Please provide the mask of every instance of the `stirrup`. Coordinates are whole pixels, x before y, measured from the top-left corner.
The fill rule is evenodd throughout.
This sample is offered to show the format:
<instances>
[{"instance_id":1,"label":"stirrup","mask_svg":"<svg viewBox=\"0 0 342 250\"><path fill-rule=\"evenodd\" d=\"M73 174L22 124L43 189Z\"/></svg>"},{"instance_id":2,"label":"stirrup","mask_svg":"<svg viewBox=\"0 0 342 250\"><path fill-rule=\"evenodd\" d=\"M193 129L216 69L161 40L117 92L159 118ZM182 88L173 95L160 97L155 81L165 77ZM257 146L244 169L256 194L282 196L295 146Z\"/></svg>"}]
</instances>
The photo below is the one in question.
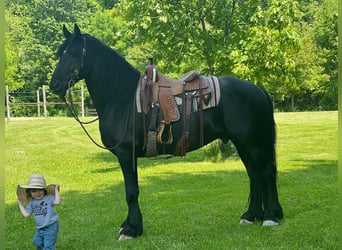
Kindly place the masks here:
<instances>
[{"instance_id":1,"label":"stirrup","mask_svg":"<svg viewBox=\"0 0 342 250\"><path fill-rule=\"evenodd\" d=\"M157 137L157 141L161 144L172 144L173 140L172 130L172 126L171 125L167 125L169 126L168 132L167 130L168 134L168 139L167 141L163 141L162 138L163 132L164 134L165 124L166 126L165 121L161 121L160 125L158 129Z\"/></svg>"}]
</instances>

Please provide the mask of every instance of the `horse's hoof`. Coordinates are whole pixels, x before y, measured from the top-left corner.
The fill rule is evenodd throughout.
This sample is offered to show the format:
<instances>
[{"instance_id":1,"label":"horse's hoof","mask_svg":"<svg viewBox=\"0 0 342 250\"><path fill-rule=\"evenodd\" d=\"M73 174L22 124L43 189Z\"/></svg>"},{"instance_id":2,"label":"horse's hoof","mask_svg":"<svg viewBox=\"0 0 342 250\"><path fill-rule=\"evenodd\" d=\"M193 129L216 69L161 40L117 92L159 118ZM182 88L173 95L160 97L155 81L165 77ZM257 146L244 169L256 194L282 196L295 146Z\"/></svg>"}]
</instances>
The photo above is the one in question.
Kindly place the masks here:
<instances>
[{"instance_id":1,"label":"horse's hoof","mask_svg":"<svg viewBox=\"0 0 342 250\"><path fill-rule=\"evenodd\" d=\"M124 234L121 234L121 233L123 230L123 228L120 228L119 232L120 236L119 235L118 241L123 241L133 239L133 237L132 236L128 236Z\"/></svg>"},{"instance_id":2,"label":"horse's hoof","mask_svg":"<svg viewBox=\"0 0 342 250\"><path fill-rule=\"evenodd\" d=\"M240 220L239 224L242 225L250 225L254 223L253 221L250 221L246 219L240 219Z\"/></svg>"},{"instance_id":3,"label":"horse's hoof","mask_svg":"<svg viewBox=\"0 0 342 250\"><path fill-rule=\"evenodd\" d=\"M269 226L270 227L279 225L279 222L271 220L264 220L262 226Z\"/></svg>"},{"instance_id":4,"label":"horse's hoof","mask_svg":"<svg viewBox=\"0 0 342 250\"><path fill-rule=\"evenodd\" d=\"M133 237L122 234L121 234L119 238L118 237L118 241L123 241L133 239Z\"/></svg>"}]
</instances>

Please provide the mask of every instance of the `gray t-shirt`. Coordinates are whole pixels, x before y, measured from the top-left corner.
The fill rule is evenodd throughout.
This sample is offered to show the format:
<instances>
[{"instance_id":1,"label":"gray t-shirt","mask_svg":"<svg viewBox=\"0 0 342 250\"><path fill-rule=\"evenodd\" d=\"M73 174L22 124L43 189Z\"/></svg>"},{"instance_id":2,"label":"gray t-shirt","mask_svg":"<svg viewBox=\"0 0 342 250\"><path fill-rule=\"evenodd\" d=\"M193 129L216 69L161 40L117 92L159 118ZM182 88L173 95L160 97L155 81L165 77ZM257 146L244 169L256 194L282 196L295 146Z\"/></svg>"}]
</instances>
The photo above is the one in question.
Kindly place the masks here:
<instances>
[{"instance_id":1,"label":"gray t-shirt","mask_svg":"<svg viewBox=\"0 0 342 250\"><path fill-rule=\"evenodd\" d=\"M26 206L26 210L29 214L33 213L36 221L37 228L39 229L45 227L54 223L59 220L58 219L58 215L54 210L54 204L53 204L55 197L52 195L45 195L42 199L38 200L33 199L29 202L27 208Z\"/></svg>"}]
</instances>

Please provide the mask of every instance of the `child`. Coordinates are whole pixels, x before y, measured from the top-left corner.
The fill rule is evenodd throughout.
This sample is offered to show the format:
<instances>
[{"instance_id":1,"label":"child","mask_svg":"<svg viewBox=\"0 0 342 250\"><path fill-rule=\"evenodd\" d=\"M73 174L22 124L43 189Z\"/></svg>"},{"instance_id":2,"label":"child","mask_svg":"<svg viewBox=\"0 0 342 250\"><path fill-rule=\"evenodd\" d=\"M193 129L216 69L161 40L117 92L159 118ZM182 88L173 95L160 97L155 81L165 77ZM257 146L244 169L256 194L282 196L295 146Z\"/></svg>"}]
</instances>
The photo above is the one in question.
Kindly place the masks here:
<instances>
[{"instance_id":1,"label":"child","mask_svg":"<svg viewBox=\"0 0 342 250\"><path fill-rule=\"evenodd\" d=\"M43 176L38 174L34 174L29 178L27 186L22 185L18 185L17 190L19 208L22 214L25 218L29 217L33 213L35 218L37 229L33 239L33 242L37 249L55 249L55 245L57 238L59 229L58 214L54 210L54 205L60 204L61 200L59 189L59 185L46 185L46 182ZM26 209L22 204L28 202Z\"/></svg>"}]
</instances>

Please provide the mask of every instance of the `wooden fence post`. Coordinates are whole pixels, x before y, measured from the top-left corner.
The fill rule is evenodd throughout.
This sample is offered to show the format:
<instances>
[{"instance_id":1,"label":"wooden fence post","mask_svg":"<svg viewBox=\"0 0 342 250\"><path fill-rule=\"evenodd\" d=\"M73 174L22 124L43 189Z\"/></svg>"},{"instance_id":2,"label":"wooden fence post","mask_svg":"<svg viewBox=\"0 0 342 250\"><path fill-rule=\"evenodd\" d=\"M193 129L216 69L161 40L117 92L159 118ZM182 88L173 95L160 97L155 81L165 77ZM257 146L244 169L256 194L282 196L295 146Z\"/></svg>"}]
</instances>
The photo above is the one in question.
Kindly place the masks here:
<instances>
[{"instance_id":1,"label":"wooden fence post","mask_svg":"<svg viewBox=\"0 0 342 250\"><path fill-rule=\"evenodd\" d=\"M40 102L39 93L39 89L35 92L37 92L37 109L38 117L40 117Z\"/></svg>"},{"instance_id":2,"label":"wooden fence post","mask_svg":"<svg viewBox=\"0 0 342 250\"><path fill-rule=\"evenodd\" d=\"M44 117L47 117L47 109L46 96L46 92L45 85L43 85L43 105Z\"/></svg>"},{"instance_id":3,"label":"wooden fence post","mask_svg":"<svg viewBox=\"0 0 342 250\"><path fill-rule=\"evenodd\" d=\"M48 116L48 112L47 107L48 104L63 104L65 103L58 102L54 102L48 103L47 100L46 91L46 86L44 85L43 84L42 89L39 88L36 92L36 97L37 101L32 103L28 102L16 102L11 105L10 101L10 97L9 86L7 85L5 86L6 92L5 100L6 112L6 121L10 121L11 116L10 112L11 112L10 108L15 105L18 106L33 106L31 107L37 106L37 116L41 118L41 106L43 103L43 116L46 117ZM85 95L84 91L85 91L84 85L81 85L81 102L76 102L73 104L81 104L81 113L83 119L86 115L85 99ZM40 90L43 90L42 91L42 96L43 100L41 103L40 98Z\"/></svg>"}]
</instances>

